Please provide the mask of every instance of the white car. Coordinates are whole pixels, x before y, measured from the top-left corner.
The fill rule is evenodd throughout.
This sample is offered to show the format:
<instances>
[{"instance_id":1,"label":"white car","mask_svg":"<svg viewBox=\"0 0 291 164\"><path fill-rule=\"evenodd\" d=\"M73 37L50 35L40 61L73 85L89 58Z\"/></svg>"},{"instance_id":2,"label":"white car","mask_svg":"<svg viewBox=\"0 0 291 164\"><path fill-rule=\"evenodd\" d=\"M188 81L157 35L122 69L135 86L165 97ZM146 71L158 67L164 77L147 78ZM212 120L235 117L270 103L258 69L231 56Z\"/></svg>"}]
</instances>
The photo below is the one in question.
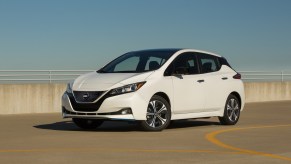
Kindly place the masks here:
<instances>
[{"instance_id":1,"label":"white car","mask_svg":"<svg viewBox=\"0 0 291 164\"><path fill-rule=\"evenodd\" d=\"M64 118L71 118L76 125L83 129L94 129L101 125L105 120L113 120L138 121L143 129L149 131L160 131L166 128L172 120L212 117L217 116L223 125L233 125L237 123L245 102L244 87L241 79L241 75L232 69L225 58L212 53L191 49L155 49L129 52L117 58L96 72L85 74L79 77L72 82L68 84L67 89L62 98L62 113Z\"/></svg>"}]
</instances>

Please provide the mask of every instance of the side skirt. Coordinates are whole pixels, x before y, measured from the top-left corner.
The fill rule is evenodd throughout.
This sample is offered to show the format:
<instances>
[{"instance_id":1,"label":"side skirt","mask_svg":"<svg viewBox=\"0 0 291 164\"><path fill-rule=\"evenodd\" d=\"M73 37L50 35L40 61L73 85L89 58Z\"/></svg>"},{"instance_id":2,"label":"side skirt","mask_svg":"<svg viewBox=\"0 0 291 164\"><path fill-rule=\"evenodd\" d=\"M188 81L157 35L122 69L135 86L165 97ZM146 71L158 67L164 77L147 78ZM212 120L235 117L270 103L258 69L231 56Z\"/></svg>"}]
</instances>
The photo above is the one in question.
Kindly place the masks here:
<instances>
[{"instance_id":1,"label":"side skirt","mask_svg":"<svg viewBox=\"0 0 291 164\"><path fill-rule=\"evenodd\" d=\"M219 117L223 116L224 111L222 109L221 111L209 112L203 112L195 113L179 114L172 114L172 118L171 120L187 119L196 118L212 117L221 116Z\"/></svg>"}]
</instances>

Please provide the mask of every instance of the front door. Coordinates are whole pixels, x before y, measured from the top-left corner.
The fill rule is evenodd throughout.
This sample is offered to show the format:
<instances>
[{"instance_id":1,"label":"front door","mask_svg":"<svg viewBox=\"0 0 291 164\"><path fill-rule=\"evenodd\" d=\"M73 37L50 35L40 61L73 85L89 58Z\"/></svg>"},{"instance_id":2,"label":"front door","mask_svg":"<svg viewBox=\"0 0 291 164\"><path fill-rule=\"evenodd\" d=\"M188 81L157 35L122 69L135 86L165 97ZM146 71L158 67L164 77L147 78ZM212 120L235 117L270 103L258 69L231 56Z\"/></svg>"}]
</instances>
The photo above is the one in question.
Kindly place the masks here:
<instances>
[{"instance_id":1,"label":"front door","mask_svg":"<svg viewBox=\"0 0 291 164\"><path fill-rule=\"evenodd\" d=\"M173 93L174 105L173 112L177 114L192 113L200 112L204 110L205 98L205 80L203 79L203 75L199 75L199 68L196 56L194 53L188 52L179 55L173 62L170 67L172 70L171 76L173 83Z\"/></svg>"}]
</instances>

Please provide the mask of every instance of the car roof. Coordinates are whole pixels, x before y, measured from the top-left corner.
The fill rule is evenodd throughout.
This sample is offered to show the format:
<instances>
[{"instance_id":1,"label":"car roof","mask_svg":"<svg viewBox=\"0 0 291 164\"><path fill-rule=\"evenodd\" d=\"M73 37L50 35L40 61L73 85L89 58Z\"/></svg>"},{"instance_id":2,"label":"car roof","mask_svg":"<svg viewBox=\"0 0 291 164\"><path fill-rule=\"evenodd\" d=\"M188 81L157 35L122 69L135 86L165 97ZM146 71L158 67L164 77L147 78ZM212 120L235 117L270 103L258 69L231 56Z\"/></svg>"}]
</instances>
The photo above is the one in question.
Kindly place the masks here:
<instances>
[{"instance_id":1,"label":"car roof","mask_svg":"<svg viewBox=\"0 0 291 164\"><path fill-rule=\"evenodd\" d=\"M177 48L162 48L160 49L147 49L143 50L133 51L134 52L151 52L156 51L154 52L158 51L169 52L175 53L183 49Z\"/></svg>"},{"instance_id":2,"label":"car roof","mask_svg":"<svg viewBox=\"0 0 291 164\"><path fill-rule=\"evenodd\" d=\"M162 48L158 49L148 49L136 51L133 52L145 52L158 51L162 51L166 52L165 51L173 54L177 52L183 53L184 52L194 52L203 53L219 57L221 57L221 56L214 53L201 50L194 49L184 48Z\"/></svg>"},{"instance_id":3,"label":"car roof","mask_svg":"<svg viewBox=\"0 0 291 164\"><path fill-rule=\"evenodd\" d=\"M214 56L221 57L223 57L219 55L211 52L201 50L193 49L180 49L179 51L180 53L187 52L194 52L206 54L213 55Z\"/></svg>"}]
</instances>

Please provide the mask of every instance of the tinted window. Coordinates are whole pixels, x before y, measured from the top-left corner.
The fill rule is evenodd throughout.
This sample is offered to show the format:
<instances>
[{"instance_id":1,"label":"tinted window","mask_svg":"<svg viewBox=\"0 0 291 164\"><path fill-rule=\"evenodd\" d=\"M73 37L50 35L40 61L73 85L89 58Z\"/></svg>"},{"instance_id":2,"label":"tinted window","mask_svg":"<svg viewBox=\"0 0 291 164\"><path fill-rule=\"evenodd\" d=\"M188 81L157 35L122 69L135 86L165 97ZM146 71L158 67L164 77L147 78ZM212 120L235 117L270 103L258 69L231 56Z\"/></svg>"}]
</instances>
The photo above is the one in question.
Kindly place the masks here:
<instances>
[{"instance_id":1,"label":"tinted window","mask_svg":"<svg viewBox=\"0 0 291 164\"><path fill-rule=\"evenodd\" d=\"M198 53L200 54L197 55L201 66L201 71L202 73L206 73L215 72L219 70L220 68L217 57L210 55Z\"/></svg>"},{"instance_id":2,"label":"tinted window","mask_svg":"<svg viewBox=\"0 0 291 164\"><path fill-rule=\"evenodd\" d=\"M165 75L180 74L190 75L193 74L198 74L198 66L195 54L193 53L182 53L184 54L180 54L170 65L166 70Z\"/></svg>"},{"instance_id":3,"label":"tinted window","mask_svg":"<svg viewBox=\"0 0 291 164\"><path fill-rule=\"evenodd\" d=\"M98 71L98 73L133 73L150 71L158 69L176 52L172 51L162 50L159 51L150 50L146 51L141 51L131 52L123 55L114 60Z\"/></svg>"},{"instance_id":4,"label":"tinted window","mask_svg":"<svg viewBox=\"0 0 291 164\"><path fill-rule=\"evenodd\" d=\"M129 71L136 70L139 62L139 57L135 56L133 56L129 58L123 62L121 62L117 64L116 65L114 69L114 71L120 72Z\"/></svg>"},{"instance_id":5,"label":"tinted window","mask_svg":"<svg viewBox=\"0 0 291 164\"><path fill-rule=\"evenodd\" d=\"M220 65L225 65L231 68L232 68L228 62L224 57L220 57L222 58L219 58Z\"/></svg>"},{"instance_id":6,"label":"tinted window","mask_svg":"<svg viewBox=\"0 0 291 164\"><path fill-rule=\"evenodd\" d=\"M166 60L162 58L152 56L152 57L149 58L146 64L145 69L146 70L150 70L154 69L155 66L157 66L157 67L163 64L164 64L164 63Z\"/></svg>"}]
</instances>

